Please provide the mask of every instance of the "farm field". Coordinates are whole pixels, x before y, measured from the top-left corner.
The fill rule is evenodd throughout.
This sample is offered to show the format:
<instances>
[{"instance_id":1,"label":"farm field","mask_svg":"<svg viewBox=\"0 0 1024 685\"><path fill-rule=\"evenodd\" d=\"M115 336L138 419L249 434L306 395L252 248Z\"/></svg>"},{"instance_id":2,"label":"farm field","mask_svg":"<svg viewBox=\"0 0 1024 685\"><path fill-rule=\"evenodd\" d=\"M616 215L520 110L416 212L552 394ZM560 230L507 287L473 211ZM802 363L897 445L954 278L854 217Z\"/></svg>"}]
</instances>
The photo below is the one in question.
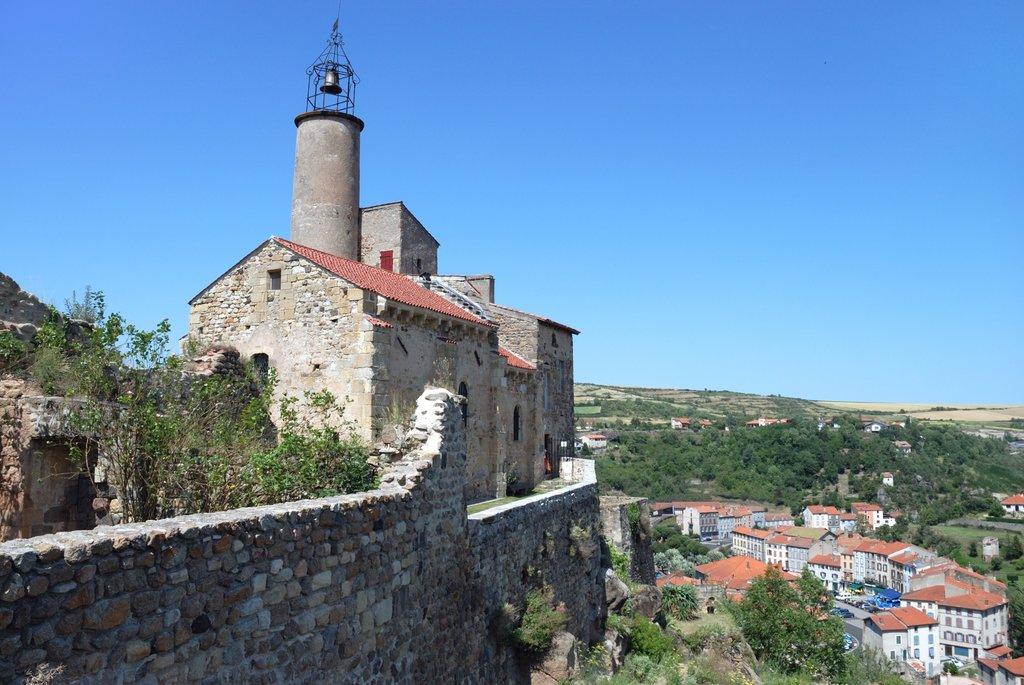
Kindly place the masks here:
<instances>
[{"instance_id":1,"label":"farm field","mask_svg":"<svg viewBox=\"0 0 1024 685\"><path fill-rule=\"evenodd\" d=\"M1024 419L1024 405L990 405L942 404L887 403L836 401L819 401L823 405L847 411L886 414L905 414L918 419L978 423L1002 423L1017 419Z\"/></svg>"}]
</instances>

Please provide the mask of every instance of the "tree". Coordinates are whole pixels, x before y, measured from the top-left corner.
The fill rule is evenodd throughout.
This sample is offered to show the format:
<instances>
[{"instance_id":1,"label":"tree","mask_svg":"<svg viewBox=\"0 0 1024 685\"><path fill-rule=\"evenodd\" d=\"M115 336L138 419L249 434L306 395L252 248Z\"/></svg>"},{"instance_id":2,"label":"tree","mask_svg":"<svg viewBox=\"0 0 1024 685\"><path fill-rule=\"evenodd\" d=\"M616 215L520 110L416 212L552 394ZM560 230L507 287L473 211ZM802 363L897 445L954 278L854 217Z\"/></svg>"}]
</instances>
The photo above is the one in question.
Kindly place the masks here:
<instances>
[{"instance_id":1,"label":"tree","mask_svg":"<svg viewBox=\"0 0 1024 685\"><path fill-rule=\"evenodd\" d=\"M1022 546L1020 535L1013 535L1006 544L1003 556L1008 561L1012 561L1024 556L1024 546Z\"/></svg>"},{"instance_id":2,"label":"tree","mask_svg":"<svg viewBox=\"0 0 1024 685\"><path fill-rule=\"evenodd\" d=\"M777 569L770 567L763 576L754 580L743 599L736 606L737 620L747 641L758 658L786 674L803 674L819 678L836 678L844 673L846 666L843 641L844 628L842 621L827 614L832 601L823 586L806 571L797 584L797 588L792 587Z\"/></svg>"},{"instance_id":3,"label":"tree","mask_svg":"<svg viewBox=\"0 0 1024 685\"><path fill-rule=\"evenodd\" d=\"M1014 584L1008 586L1007 598L1008 602L1009 618L1008 633L1009 643L1014 647L1014 656L1024 656L1024 588Z\"/></svg>"},{"instance_id":4,"label":"tree","mask_svg":"<svg viewBox=\"0 0 1024 685\"><path fill-rule=\"evenodd\" d=\"M968 556L973 557L978 557L978 548L977 541L972 540L969 544L968 549Z\"/></svg>"}]
</instances>

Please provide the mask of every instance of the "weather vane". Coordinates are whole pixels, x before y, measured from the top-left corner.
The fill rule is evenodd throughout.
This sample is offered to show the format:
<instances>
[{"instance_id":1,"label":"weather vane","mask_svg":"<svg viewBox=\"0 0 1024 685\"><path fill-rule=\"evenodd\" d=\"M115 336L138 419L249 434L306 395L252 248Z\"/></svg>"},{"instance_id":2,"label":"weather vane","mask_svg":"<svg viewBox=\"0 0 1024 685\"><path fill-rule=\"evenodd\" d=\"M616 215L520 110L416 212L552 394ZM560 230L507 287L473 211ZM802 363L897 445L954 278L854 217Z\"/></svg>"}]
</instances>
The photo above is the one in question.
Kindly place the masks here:
<instances>
[{"instance_id":1,"label":"weather vane","mask_svg":"<svg viewBox=\"0 0 1024 685\"><path fill-rule=\"evenodd\" d=\"M308 81L307 86L307 102L306 111L319 110L328 110L354 114L355 104L355 86L360 82L349 61L339 29L340 7L339 2L339 17L334 20L329 38L326 46L317 59L307 70Z\"/></svg>"}]
</instances>

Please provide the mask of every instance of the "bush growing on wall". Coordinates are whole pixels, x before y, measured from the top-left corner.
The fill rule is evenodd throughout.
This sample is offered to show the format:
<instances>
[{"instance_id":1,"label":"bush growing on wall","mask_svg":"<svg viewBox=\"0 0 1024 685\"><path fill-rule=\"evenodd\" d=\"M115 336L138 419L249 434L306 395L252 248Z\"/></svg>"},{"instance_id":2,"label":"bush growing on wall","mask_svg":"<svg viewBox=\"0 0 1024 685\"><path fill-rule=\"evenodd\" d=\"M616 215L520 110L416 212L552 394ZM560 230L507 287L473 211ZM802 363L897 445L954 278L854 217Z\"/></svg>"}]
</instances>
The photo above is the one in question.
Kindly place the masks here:
<instances>
[{"instance_id":1,"label":"bush growing on wall","mask_svg":"<svg viewBox=\"0 0 1024 685\"><path fill-rule=\"evenodd\" d=\"M509 605L505 606L504 615L507 637L514 646L521 651L532 654L543 654L551 645L555 634L564 628L567 619L563 611L553 607L553 592L549 586L530 591L526 596L524 608L520 611Z\"/></svg>"}]
</instances>

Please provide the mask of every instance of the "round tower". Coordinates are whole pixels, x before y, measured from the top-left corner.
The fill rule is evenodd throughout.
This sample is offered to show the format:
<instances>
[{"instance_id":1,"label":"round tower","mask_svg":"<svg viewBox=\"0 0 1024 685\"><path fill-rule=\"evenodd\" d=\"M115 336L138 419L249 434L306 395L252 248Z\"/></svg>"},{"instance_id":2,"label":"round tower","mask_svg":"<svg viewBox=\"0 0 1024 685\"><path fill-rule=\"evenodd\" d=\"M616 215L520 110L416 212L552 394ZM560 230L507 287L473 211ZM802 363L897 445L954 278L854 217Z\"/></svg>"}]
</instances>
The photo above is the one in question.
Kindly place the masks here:
<instances>
[{"instance_id":1,"label":"round tower","mask_svg":"<svg viewBox=\"0 0 1024 685\"><path fill-rule=\"evenodd\" d=\"M328 44L317 60L307 71L308 79L306 111L294 118L297 129L291 223L291 238L297 243L352 260L360 260L359 158L360 136L364 124L354 113L356 76L343 49L343 44L335 22Z\"/></svg>"}]
</instances>

